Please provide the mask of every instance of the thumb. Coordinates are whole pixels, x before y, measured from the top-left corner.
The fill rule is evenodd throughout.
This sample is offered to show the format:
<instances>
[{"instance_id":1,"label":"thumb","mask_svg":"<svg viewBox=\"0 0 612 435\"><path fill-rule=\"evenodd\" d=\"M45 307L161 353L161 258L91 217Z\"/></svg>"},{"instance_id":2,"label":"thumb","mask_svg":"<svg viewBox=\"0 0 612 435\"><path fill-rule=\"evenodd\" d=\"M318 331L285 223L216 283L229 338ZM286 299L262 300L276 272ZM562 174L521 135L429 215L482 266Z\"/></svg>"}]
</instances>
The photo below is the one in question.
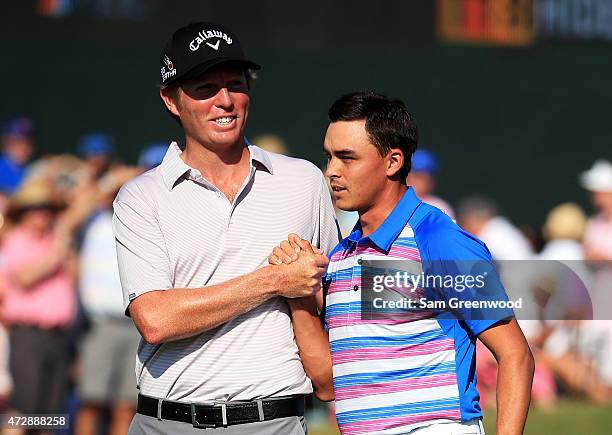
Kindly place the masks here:
<instances>
[{"instance_id":1,"label":"thumb","mask_svg":"<svg viewBox=\"0 0 612 435\"><path fill-rule=\"evenodd\" d=\"M324 255L317 254L315 257L316 265L319 267L326 267L328 263L329 262L327 257Z\"/></svg>"}]
</instances>

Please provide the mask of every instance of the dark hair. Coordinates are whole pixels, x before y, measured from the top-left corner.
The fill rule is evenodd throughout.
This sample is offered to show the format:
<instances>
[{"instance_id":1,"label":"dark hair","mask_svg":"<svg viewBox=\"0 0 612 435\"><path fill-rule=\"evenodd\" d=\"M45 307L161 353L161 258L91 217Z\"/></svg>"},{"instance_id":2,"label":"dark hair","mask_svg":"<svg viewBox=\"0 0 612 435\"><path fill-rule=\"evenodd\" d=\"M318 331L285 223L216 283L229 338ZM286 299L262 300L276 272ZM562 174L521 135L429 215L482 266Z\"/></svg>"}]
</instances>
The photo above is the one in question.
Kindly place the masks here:
<instances>
[{"instance_id":1,"label":"dark hair","mask_svg":"<svg viewBox=\"0 0 612 435\"><path fill-rule=\"evenodd\" d=\"M397 99L390 99L386 96L372 91L359 91L342 96L333 103L328 112L330 122L345 121L366 120L365 129L371 142L377 149L380 155L384 156L393 148L398 148L404 153L404 165L399 174L403 183L411 168L411 158L417 147L418 141L418 132L413 116L406 108L403 102Z\"/></svg>"}]
</instances>

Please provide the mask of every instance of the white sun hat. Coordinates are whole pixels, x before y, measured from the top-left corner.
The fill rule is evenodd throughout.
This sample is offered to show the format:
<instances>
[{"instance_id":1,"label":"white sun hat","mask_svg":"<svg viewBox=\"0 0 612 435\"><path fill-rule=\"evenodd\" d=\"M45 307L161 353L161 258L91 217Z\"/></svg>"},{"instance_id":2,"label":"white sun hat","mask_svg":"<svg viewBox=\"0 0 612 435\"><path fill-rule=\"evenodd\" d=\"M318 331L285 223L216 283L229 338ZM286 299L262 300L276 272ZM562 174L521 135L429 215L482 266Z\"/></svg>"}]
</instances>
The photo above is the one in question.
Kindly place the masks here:
<instances>
[{"instance_id":1,"label":"white sun hat","mask_svg":"<svg viewBox=\"0 0 612 435\"><path fill-rule=\"evenodd\" d=\"M612 164L606 160L598 160L593 164L592 168L587 171L582 172L579 177L581 186L590 191L612 191Z\"/></svg>"}]
</instances>

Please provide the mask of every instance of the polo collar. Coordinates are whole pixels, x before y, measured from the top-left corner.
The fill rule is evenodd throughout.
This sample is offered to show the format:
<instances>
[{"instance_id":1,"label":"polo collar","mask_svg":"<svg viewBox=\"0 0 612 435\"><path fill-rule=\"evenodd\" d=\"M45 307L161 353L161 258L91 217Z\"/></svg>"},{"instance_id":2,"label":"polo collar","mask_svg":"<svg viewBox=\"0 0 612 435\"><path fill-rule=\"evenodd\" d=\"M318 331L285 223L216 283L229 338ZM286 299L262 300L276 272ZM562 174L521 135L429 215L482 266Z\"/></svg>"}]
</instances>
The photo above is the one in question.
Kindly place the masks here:
<instances>
[{"instance_id":1,"label":"polo collar","mask_svg":"<svg viewBox=\"0 0 612 435\"><path fill-rule=\"evenodd\" d=\"M180 156L183 152L177 142L173 141L169 146L160 166L160 168L164 182L168 190L172 190L178 180L186 173L193 169L182 160ZM248 146L250 162L251 167L255 166L253 162L258 162L271 174L273 174L273 166L270 158L268 152L252 144L245 138L246 145Z\"/></svg>"},{"instance_id":2,"label":"polo collar","mask_svg":"<svg viewBox=\"0 0 612 435\"><path fill-rule=\"evenodd\" d=\"M413 188L409 187L400 200L391 212L379 227L371 234L363 239L371 242L383 251L388 252L392 244L403 230L416 209L422 202L415 194ZM362 239L362 231L360 222L358 221L353 230L347 238L350 242L357 243Z\"/></svg>"}]
</instances>

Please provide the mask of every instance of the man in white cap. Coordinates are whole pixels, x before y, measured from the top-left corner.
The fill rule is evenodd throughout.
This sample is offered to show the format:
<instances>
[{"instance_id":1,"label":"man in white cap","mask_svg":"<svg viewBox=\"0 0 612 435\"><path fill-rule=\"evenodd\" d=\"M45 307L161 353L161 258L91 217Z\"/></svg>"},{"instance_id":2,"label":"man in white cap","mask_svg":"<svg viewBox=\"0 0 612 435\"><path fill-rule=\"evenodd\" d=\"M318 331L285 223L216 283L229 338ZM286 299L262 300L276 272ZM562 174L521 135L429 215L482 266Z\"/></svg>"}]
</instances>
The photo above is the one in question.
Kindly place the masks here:
<instances>
[{"instance_id":1,"label":"man in white cap","mask_svg":"<svg viewBox=\"0 0 612 435\"><path fill-rule=\"evenodd\" d=\"M598 213L588 219L583 241L585 260L591 261L595 272L589 291L593 307L593 321L587 321L583 327L584 341L588 341L583 347L591 350L590 355L591 362L595 369L596 373L607 387L607 394L602 394L596 400L600 402L607 402L612 400L612 366L609 361L612 357L612 322L609 316L610 307L612 303L612 240L612 164L606 160L597 160L591 168L581 174L579 180L582 187L590 191L592 202Z\"/></svg>"},{"instance_id":2,"label":"man in white cap","mask_svg":"<svg viewBox=\"0 0 612 435\"><path fill-rule=\"evenodd\" d=\"M590 218L587 224L584 240L586 259L595 261L600 260L612 260L612 164L605 160L597 160L591 169L582 173L580 177L580 185L591 192L591 200L594 206L600 213Z\"/></svg>"}]
</instances>

